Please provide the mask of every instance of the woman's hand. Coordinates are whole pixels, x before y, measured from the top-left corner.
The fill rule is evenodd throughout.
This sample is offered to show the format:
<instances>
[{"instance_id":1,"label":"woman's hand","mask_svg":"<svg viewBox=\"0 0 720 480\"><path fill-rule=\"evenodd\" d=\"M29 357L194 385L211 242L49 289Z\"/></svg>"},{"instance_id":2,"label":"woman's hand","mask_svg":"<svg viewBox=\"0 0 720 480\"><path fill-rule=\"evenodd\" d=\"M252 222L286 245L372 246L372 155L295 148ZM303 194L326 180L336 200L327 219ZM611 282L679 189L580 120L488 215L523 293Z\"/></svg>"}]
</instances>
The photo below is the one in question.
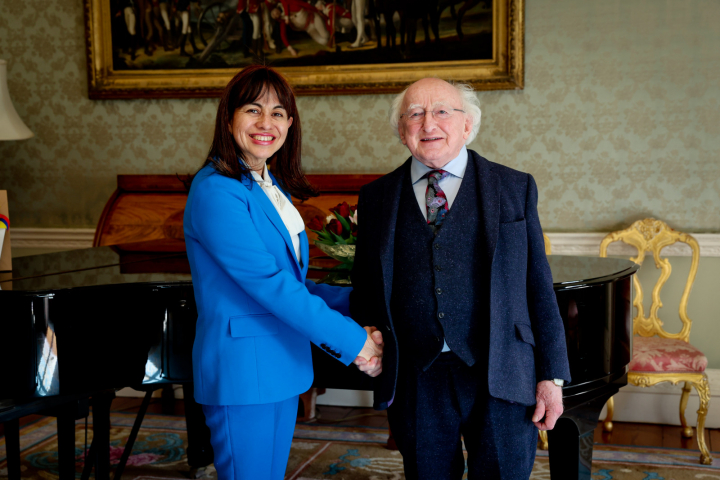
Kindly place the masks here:
<instances>
[{"instance_id":1,"label":"woman's hand","mask_svg":"<svg viewBox=\"0 0 720 480\"><path fill-rule=\"evenodd\" d=\"M356 358L354 362L358 369L373 377L378 376L382 371L382 356L384 344L381 331L374 327L363 327L367 333L366 343Z\"/></svg>"}]
</instances>

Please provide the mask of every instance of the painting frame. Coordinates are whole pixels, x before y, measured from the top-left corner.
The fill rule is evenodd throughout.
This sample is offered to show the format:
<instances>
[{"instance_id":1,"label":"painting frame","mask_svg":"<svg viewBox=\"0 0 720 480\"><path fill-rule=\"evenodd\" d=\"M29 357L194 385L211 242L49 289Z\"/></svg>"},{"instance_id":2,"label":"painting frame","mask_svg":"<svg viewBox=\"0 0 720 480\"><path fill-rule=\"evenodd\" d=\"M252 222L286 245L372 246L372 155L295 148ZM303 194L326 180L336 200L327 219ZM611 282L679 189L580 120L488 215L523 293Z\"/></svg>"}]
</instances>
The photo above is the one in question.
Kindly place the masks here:
<instances>
[{"instance_id":1,"label":"painting frame","mask_svg":"<svg viewBox=\"0 0 720 480\"><path fill-rule=\"evenodd\" d=\"M412 82L424 77L435 76L470 84L477 90L516 90L524 88L524 0L493 0L493 36L492 59L394 64L330 65L303 67L277 67L291 83L298 95L331 95L397 93ZM110 2L106 0L83 0L84 4L88 81L88 95L90 99L216 98L239 68L157 70L113 70Z\"/></svg>"}]
</instances>

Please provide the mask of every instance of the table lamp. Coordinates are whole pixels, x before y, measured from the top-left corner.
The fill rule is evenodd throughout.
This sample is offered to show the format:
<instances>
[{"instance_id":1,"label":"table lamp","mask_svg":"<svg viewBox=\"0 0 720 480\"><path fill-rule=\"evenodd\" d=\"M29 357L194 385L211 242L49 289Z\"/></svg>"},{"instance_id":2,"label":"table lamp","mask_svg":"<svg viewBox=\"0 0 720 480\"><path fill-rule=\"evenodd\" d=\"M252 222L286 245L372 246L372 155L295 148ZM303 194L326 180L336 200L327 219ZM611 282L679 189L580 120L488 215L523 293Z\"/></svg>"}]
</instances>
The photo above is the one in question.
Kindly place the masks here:
<instances>
[{"instance_id":1,"label":"table lamp","mask_svg":"<svg viewBox=\"0 0 720 480\"><path fill-rule=\"evenodd\" d=\"M21 140L30 138L34 136L32 132L23 122L15 109L8 91L7 80L7 62L0 59L0 141L17 140ZM0 272L11 270L10 238L9 227L9 215L7 201L7 196L5 191L0 190L0 230Z\"/></svg>"},{"instance_id":2,"label":"table lamp","mask_svg":"<svg viewBox=\"0 0 720 480\"><path fill-rule=\"evenodd\" d=\"M8 90L7 81L7 61L0 59L0 141L7 140L21 140L30 138L34 136L31 130L22 121L14 107Z\"/></svg>"}]
</instances>

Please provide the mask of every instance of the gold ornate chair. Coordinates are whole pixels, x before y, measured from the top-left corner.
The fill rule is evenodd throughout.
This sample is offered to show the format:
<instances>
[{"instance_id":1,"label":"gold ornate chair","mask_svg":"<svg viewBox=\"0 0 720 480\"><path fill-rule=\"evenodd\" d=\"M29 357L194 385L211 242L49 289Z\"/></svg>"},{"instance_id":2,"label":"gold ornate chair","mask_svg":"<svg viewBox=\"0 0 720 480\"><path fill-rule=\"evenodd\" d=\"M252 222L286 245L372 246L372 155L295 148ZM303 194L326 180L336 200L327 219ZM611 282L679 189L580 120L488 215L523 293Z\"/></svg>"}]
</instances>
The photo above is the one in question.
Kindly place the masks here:
<instances>
[{"instance_id":1,"label":"gold ornate chair","mask_svg":"<svg viewBox=\"0 0 720 480\"><path fill-rule=\"evenodd\" d=\"M648 387L663 382L679 383L684 382L679 411L683 437L692 438L692 427L688 426L684 413L692 386L697 390L700 401L697 422L697 442L701 453L700 458L701 464L712 464L712 459L705 442L704 427L710 397L708 379L704 371L707 366L707 358L696 348L689 343L689 338L692 322L687 313L688 298L697 272L699 260L699 245L691 235L673 230L664 222L649 218L634 222L629 228L608 234L600 244L600 257L606 257L609 244L619 240L638 249L638 256L630 259L642 265L646 252L652 252L656 268L661 269L661 274L652 291L652 301L649 315L645 316L643 304L643 290L636 274L633 278L635 294L633 303L637 313L633 320L633 353L628 375L628 382L634 386ZM690 270L680 303L679 312L682 328L678 333L669 333L663 327L663 323L657 315L661 306L660 293L671 273L671 266L668 258L660 258L661 249L677 242L686 243L692 250L692 260ZM605 431L612 431L612 423L614 402L612 398L607 403L607 415L603 425Z\"/></svg>"},{"instance_id":2,"label":"gold ornate chair","mask_svg":"<svg viewBox=\"0 0 720 480\"><path fill-rule=\"evenodd\" d=\"M544 244L546 256L551 254L551 245L549 237L544 233L543 234Z\"/></svg>"},{"instance_id":3,"label":"gold ornate chair","mask_svg":"<svg viewBox=\"0 0 720 480\"><path fill-rule=\"evenodd\" d=\"M543 450L548 450L549 445L548 444L548 436L546 431L539 431L539 448ZM549 238L544 232L543 235L545 250L546 255L551 255L551 243Z\"/></svg>"}]
</instances>

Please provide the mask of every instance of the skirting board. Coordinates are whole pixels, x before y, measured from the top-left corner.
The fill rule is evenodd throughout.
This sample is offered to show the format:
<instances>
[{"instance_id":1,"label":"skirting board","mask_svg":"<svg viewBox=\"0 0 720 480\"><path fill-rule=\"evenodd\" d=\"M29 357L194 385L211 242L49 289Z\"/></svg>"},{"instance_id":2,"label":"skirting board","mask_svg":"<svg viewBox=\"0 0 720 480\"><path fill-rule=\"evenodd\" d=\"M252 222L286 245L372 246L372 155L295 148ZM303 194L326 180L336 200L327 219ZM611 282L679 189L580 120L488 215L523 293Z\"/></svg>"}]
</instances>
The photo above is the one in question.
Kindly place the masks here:
<instances>
[{"instance_id":1,"label":"skirting board","mask_svg":"<svg viewBox=\"0 0 720 480\"><path fill-rule=\"evenodd\" d=\"M142 391L139 391L129 387L126 387L116 391L116 397L140 398L144 397L146 393ZM179 400L184 398L182 385L176 384L173 385L174 397ZM162 393L162 389L158 389L153 392L152 398L160 398Z\"/></svg>"},{"instance_id":2,"label":"skirting board","mask_svg":"<svg viewBox=\"0 0 720 480\"><path fill-rule=\"evenodd\" d=\"M30 249L34 248L43 249L72 249L91 248L93 240L95 229L34 228L12 228L12 239L14 248ZM599 254L599 246L606 233L547 233L551 243L553 255L578 255L595 256ZM700 246L701 256L712 257L720 257L720 234L693 234ZM621 255L632 256L636 253L633 247L617 242L610 246L608 254L613 255ZM663 254L670 256L687 256L691 254L689 247L683 244L677 244L663 249Z\"/></svg>"},{"instance_id":3,"label":"skirting board","mask_svg":"<svg viewBox=\"0 0 720 480\"><path fill-rule=\"evenodd\" d=\"M553 255L572 255L595 256L599 255L599 247L606 233L546 233L550 240ZM700 247L700 255L707 257L720 257L720 234L693 234ZM634 256L638 253L635 248L620 242L615 242L608 247L608 255ZM668 256L692 256L691 248L684 244L678 243L662 249L662 254Z\"/></svg>"},{"instance_id":4,"label":"skirting board","mask_svg":"<svg viewBox=\"0 0 720 480\"><path fill-rule=\"evenodd\" d=\"M95 231L95 229L80 228L76 229L54 228L12 228L13 247L17 248L30 249L34 248L43 249L82 249L92 247Z\"/></svg>"},{"instance_id":5,"label":"skirting board","mask_svg":"<svg viewBox=\"0 0 720 480\"><path fill-rule=\"evenodd\" d=\"M678 413L682 385L672 385L667 382L653 387L643 388L630 385L623 388L615 397L615 411L614 420L622 422L630 422L671 425L680 425ZM368 408L372 407L373 399L373 392L350 390L328 389L326 393L317 397L317 405L356 407ZM711 395L708 415L705 424L707 428L720 428L720 369L706 369L709 380ZM691 426L696 426L696 414L699 404L697 393L693 388L686 410L686 418ZM127 387L117 392L118 397L141 397L145 394ZM183 399L183 392L179 385L175 385L175 395L177 399ZM604 408L599 418L604 419L606 413ZM153 396L158 398L161 391L157 390Z\"/></svg>"}]
</instances>

